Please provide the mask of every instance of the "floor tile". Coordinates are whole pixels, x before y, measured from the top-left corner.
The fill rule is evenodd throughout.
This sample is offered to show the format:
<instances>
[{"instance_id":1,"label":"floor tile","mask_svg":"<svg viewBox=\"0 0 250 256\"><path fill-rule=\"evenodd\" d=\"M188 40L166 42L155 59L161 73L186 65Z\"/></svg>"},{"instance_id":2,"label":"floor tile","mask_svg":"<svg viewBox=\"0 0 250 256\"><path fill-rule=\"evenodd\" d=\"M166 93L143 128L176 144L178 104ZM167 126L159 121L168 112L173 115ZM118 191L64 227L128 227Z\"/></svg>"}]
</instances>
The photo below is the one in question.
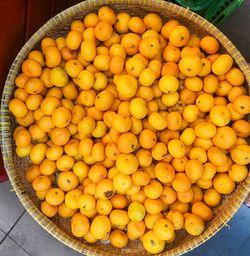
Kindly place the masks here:
<instances>
[{"instance_id":1,"label":"floor tile","mask_svg":"<svg viewBox=\"0 0 250 256\"><path fill-rule=\"evenodd\" d=\"M229 256L233 255L238 256L245 256L249 255L250 249L250 209L243 205L228 224L230 228L224 228L218 233L204 244L194 250L185 256L212 256L210 255L217 256Z\"/></svg>"},{"instance_id":2,"label":"floor tile","mask_svg":"<svg viewBox=\"0 0 250 256\"><path fill-rule=\"evenodd\" d=\"M0 245L5 236L5 234L1 229L0 232Z\"/></svg>"},{"instance_id":3,"label":"floor tile","mask_svg":"<svg viewBox=\"0 0 250 256\"><path fill-rule=\"evenodd\" d=\"M26 212L9 234L12 239L14 240L32 256L49 256L47 255L56 256L78 256L82 255L71 249L58 241L44 230L39 224L34 221L30 215Z\"/></svg>"},{"instance_id":4,"label":"floor tile","mask_svg":"<svg viewBox=\"0 0 250 256\"><path fill-rule=\"evenodd\" d=\"M0 184L0 203L1 201L0 214L1 218L0 219L0 229L7 233L25 210L21 204L15 193L16 192L9 192L12 188L9 181L7 181Z\"/></svg>"},{"instance_id":5,"label":"floor tile","mask_svg":"<svg viewBox=\"0 0 250 256\"><path fill-rule=\"evenodd\" d=\"M11 239L8 237L6 237L4 241L0 244L0 255L3 256L27 256L30 254L28 254L20 247Z\"/></svg>"},{"instance_id":6,"label":"floor tile","mask_svg":"<svg viewBox=\"0 0 250 256\"><path fill-rule=\"evenodd\" d=\"M249 33L246 32L249 31L250 9L250 1L244 1L244 3L236 10L223 22L219 25L219 29L224 32L227 36L237 47L246 59L249 63L250 61L250 53L249 48L250 40Z\"/></svg>"}]
</instances>

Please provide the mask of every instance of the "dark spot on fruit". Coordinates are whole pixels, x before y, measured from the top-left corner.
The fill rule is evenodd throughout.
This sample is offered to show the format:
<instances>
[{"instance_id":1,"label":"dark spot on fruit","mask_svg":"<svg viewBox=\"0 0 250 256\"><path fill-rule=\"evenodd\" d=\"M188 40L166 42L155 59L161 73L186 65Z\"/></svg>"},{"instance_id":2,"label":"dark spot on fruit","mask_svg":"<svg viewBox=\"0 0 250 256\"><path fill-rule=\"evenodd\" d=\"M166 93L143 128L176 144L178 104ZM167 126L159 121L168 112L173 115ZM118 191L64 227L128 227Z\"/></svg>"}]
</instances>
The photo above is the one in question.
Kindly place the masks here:
<instances>
[{"instance_id":1,"label":"dark spot on fruit","mask_svg":"<svg viewBox=\"0 0 250 256\"><path fill-rule=\"evenodd\" d=\"M85 205L81 208L85 209L86 207L86 205Z\"/></svg>"},{"instance_id":2,"label":"dark spot on fruit","mask_svg":"<svg viewBox=\"0 0 250 256\"><path fill-rule=\"evenodd\" d=\"M205 63L202 63L202 66L205 66Z\"/></svg>"},{"instance_id":3,"label":"dark spot on fruit","mask_svg":"<svg viewBox=\"0 0 250 256\"><path fill-rule=\"evenodd\" d=\"M67 183L71 183L71 182L68 178L66 181Z\"/></svg>"},{"instance_id":4,"label":"dark spot on fruit","mask_svg":"<svg viewBox=\"0 0 250 256\"><path fill-rule=\"evenodd\" d=\"M168 225L167 224L164 225L167 229Z\"/></svg>"},{"instance_id":5,"label":"dark spot on fruit","mask_svg":"<svg viewBox=\"0 0 250 256\"><path fill-rule=\"evenodd\" d=\"M132 151L133 150L135 149L135 145L132 144L131 147Z\"/></svg>"},{"instance_id":6,"label":"dark spot on fruit","mask_svg":"<svg viewBox=\"0 0 250 256\"><path fill-rule=\"evenodd\" d=\"M135 48L135 45L132 45L131 48Z\"/></svg>"},{"instance_id":7,"label":"dark spot on fruit","mask_svg":"<svg viewBox=\"0 0 250 256\"><path fill-rule=\"evenodd\" d=\"M188 68L187 71L190 72L191 70L191 68Z\"/></svg>"},{"instance_id":8,"label":"dark spot on fruit","mask_svg":"<svg viewBox=\"0 0 250 256\"><path fill-rule=\"evenodd\" d=\"M244 109L244 106L239 107L242 109Z\"/></svg>"},{"instance_id":9,"label":"dark spot on fruit","mask_svg":"<svg viewBox=\"0 0 250 256\"><path fill-rule=\"evenodd\" d=\"M182 42L183 39L184 40L185 37L183 36L180 38Z\"/></svg>"},{"instance_id":10,"label":"dark spot on fruit","mask_svg":"<svg viewBox=\"0 0 250 256\"><path fill-rule=\"evenodd\" d=\"M150 240L150 242L152 245L156 245L155 244L154 240Z\"/></svg>"},{"instance_id":11,"label":"dark spot on fruit","mask_svg":"<svg viewBox=\"0 0 250 256\"><path fill-rule=\"evenodd\" d=\"M104 192L104 194L106 198L110 198L114 195L114 191L110 190L112 191L108 191Z\"/></svg>"}]
</instances>

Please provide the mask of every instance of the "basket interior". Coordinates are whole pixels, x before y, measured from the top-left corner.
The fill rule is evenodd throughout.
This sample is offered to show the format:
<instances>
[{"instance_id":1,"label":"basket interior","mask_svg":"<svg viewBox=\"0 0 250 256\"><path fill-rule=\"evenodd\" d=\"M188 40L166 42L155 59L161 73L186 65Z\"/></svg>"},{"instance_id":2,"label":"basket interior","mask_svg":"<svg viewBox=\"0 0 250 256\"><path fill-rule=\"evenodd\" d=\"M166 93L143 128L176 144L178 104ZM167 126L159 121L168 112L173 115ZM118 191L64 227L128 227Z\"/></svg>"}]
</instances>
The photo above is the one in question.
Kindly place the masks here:
<instances>
[{"instance_id":1,"label":"basket interior","mask_svg":"<svg viewBox=\"0 0 250 256\"><path fill-rule=\"evenodd\" d=\"M3 134L4 130L2 128L2 144L7 143L2 146L2 150L6 150L5 146L9 146L8 152L4 152L5 166L13 186L17 193L20 199L24 196L26 197L25 201L21 200L26 208L37 221L61 241L77 250L87 254L118 255L124 254L131 255L146 255L139 241L131 242L126 248L120 250L116 249L108 243L96 243L86 247L83 240L74 238L71 234L69 226L69 221L58 217L52 219L52 222L35 208L39 208L39 201L36 197L34 191L31 186L25 179L25 171L30 163L28 159L21 159L16 156L11 132ZM177 239L172 243L166 245L164 255L179 255L197 246L209 238L220 229L222 225L228 221L236 211L246 194L246 184L240 184L231 195L225 197L222 203L215 211L215 216L209 224L208 222L206 231L200 236L195 238L182 231L177 232ZM169 19L177 19L188 27L192 33L201 36L208 34L207 27L210 24L209 29L213 29L212 25L193 13L175 5L167 3L157 3L152 1L148 3L130 3L119 1L113 1L109 4L116 13L124 11L131 15L135 15L143 17L147 12L154 12L159 14L165 21ZM99 1L93 2L84 2L77 5L56 16L34 36L28 42L28 46L26 45L25 51L27 52L32 48L39 48L39 39L46 35L55 38L62 35L66 35L69 30L70 22L76 19L82 19L82 17L91 12L97 12L98 7L102 5ZM2 101L2 109L7 109L5 102L9 100L14 89L14 85L13 80L17 74L22 62L27 55L20 53L16 60L15 70L11 74L8 81L12 85L7 95L5 90L4 95L5 101ZM14 131L15 125L14 120L11 116L10 131ZM225 46L220 51L226 52ZM240 63L246 64L243 58ZM214 29L214 33L219 32ZM234 49L232 48L231 56Z\"/></svg>"}]
</instances>

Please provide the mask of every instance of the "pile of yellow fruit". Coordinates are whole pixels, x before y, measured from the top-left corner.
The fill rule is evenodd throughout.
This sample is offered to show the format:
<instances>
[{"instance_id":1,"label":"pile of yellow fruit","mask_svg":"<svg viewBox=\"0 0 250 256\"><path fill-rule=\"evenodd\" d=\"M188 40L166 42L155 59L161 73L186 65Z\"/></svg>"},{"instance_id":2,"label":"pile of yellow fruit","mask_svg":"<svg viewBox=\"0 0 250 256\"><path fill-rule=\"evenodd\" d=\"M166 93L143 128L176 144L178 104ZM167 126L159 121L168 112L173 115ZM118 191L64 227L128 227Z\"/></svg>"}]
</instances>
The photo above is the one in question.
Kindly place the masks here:
<instances>
[{"instance_id":1,"label":"pile of yellow fruit","mask_svg":"<svg viewBox=\"0 0 250 256\"><path fill-rule=\"evenodd\" d=\"M13 114L18 125L13 133L18 157L29 157L32 163L26 172L26 178L31 184L41 202L41 211L50 218L58 214L64 218L71 218L71 229L74 236L83 238L89 243L109 239L112 245L119 248L125 247L129 240L140 239L148 253L158 253L164 250L165 244L174 241L177 230L184 229L193 236L201 235L205 228L205 223L213 218L213 207L220 205L221 195L231 194L238 182L242 182L249 175L246 165L250 163L250 147L245 139L250 135L250 124L242 118L250 112L250 98L244 85L245 77L230 55L219 53L220 43L212 36L208 35L201 38L191 34L187 27L182 25L176 20L169 20L165 24L157 14L149 13L142 18L132 17L126 13L115 14L111 8L104 6L95 13L90 13L81 20L72 21L70 32L64 37L53 38L47 37L41 40L41 50L32 50L22 65L21 73L15 79L16 87L13 98L9 103L9 109Z\"/></svg>"}]
</instances>

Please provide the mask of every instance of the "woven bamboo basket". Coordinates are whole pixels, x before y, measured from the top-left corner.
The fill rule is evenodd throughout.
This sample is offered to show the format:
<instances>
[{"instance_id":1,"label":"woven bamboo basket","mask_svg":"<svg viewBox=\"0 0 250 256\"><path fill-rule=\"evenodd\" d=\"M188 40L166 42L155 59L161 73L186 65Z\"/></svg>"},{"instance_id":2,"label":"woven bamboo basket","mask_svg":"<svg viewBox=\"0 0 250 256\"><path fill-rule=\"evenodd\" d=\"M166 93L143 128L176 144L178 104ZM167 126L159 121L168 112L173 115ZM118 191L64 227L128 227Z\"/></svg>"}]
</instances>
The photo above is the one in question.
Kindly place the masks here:
<instances>
[{"instance_id":1,"label":"woven bamboo basket","mask_svg":"<svg viewBox=\"0 0 250 256\"><path fill-rule=\"evenodd\" d=\"M1 148L4 161L4 165L14 190L19 198L21 202L31 216L46 230L53 236L66 245L86 255L145 255L146 253L139 242L130 242L126 248L122 249L116 249L108 243L87 244L82 240L73 237L70 231L69 222L58 217L50 219L43 215L39 208L39 202L36 198L35 194L30 185L24 178L25 170L30 163L28 159L21 159L16 156L12 137L12 133L15 127L15 122L8 109L8 103L12 96L15 87L14 82L15 78L20 70L21 64L25 59L30 51L38 46L38 42L45 36L57 37L66 34L72 21L85 15L91 12L96 12L99 7L103 5L108 5L113 8L116 12L125 11L132 15L137 15L142 16L149 12L157 12L164 20L175 19L188 26L192 33L202 36L206 34L211 34L220 41L223 46L221 51L229 53L246 76L247 85L250 85L250 69L247 63L241 54L227 37L213 25L198 15L186 9L167 2L156 0L142 0L138 1L132 0L88 0L80 3L65 10L51 19L34 34L27 42L18 54L11 67L5 85L1 102ZM180 255L195 248L209 239L219 231L231 218L236 212L246 197L250 189L250 175L243 183L239 184L232 194L223 198L223 202L215 211L215 217L207 225L205 232L197 237L192 237L183 231L177 232L177 238L172 244L167 244L165 250L159 255Z\"/></svg>"}]
</instances>

